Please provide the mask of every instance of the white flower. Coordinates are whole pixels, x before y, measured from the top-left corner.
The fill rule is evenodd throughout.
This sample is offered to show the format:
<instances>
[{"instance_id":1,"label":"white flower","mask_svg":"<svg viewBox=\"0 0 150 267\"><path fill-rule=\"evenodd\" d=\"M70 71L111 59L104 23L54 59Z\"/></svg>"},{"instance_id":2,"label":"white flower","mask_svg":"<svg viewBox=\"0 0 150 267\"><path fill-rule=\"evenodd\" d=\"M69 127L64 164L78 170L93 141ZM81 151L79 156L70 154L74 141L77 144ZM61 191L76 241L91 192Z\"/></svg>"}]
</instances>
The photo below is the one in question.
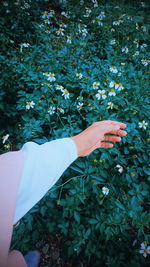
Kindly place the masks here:
<instances>
[{"instance_id":1,"label":"white flower","mask_svg":"<svg viewBox=\"0 0 150 267\"><path fill-rule=\"evenodd\" d=\"M28 43L21 43L20 46L23 47L29 47L31 45Z\"/></svg>"},{"instance_id":2,"label":"white flower","mask_svg":"<svg viewBox=\"0 0 150 267\"><path fill-rule=\"evenodd\" d=\"M115 89L117 89L119 91L123 90L124 88L122 84L123 83L116 84L118 83L114 83Z\"/></svg>"},{"instance_id":3,"label":"white flower","mask_svg":"<svg viewBox=\"0 0 150 267\"><path fill-rule=\"evenodd\" d=\"M117 167L119 172L122 173L123 171L123 167L122 166L118 164L118 165L115 166Z\"/></svg>"},{"instance_id":4,"label":"white flower","mask_svg":"<svg viewBox=\"0 0 150 267\"><path fill-rule=\"evenodd\" d=\"M113 81L111 81L109 85L110 88L114 87L116 83Z\"/></svg>"},{"instance_id":5,"label":"white flower","mask_svg":"<svg viewBox=\"0 0 150 267\"><path fill-rule=\"evenodd\" d=\"M135 57L139 55L139 51L136 51L133 55L133 57Z\"/></svg>"},{"instance_id":6,"label":"white flower","mask_svg":"<svg viewBox=\"0 0 150 267\"><path fill-rule=\"evenodd\" d=\"M140 254L143 254L144 257L147 257L148 254L150 254L150 246L147 246L143 243L141 243L141 249L139 251Z\"/></svg>"},{"instance_id":7,"label":"white flower","mask_svg":"<svg viewBox=\"0 0 150 267\"><path fill-rule=\"evenodd\" d=\"M122 84L123 83L120 83L115 85L115 89L117 89L119 91L123 90L124 88Z\"/></svg>"},{"instance_id":8,"label":"white flower","mask_svg":"<svg viewBox=\"0 0 150 267\"><path fill-rule=\"evenodd\" d=\"M8 5L8 3L6 2L2 2L3 6L7 7Z\"/></svg>"},{"instance_id":9,"label":"white flower","mask_svg":"<svg viewBox=\"0 0 150 267\"><path fill-rule=\"evenodd\" d=\"M56 87L56 91L57 90L63 91L64 89L64 87L60 85L57 85Z\"/></svg>"},{"instance_id":10,"label":"white flower","mask_svg":"<svg viewBox=\"0 0 150 267\"><path fill-rule=\"evenodd\" d=\"M89 17L92 11L90 8L85 7L86 11L86 15L85 13L84 17Z\"/></svg>"},{"instance_id":11,"label":"white flower","mask_svg":"<svg viewBox=\"0 0 150 267\"><path fill-rule=\"evenodd\" d=\"M9 138L9 134L7 134L7 135L2 137L3 141L2 143L4 144L7 140Z\"/></svg>"},{"instance_id":12,"label":"white flower","mask_svg":"<svg viewBox=\"0 0 150 267\"><path fill-rule=\"evenodd\" d=\"M57 32L56 30L57 35L65 36L64 35L64 29L63 28L59 28Z\"/></svg>"},{"instance_id":13,"label":"white flower","mask_svg":"<svg viewBox=\"0 0 150 267\"><path fill-rule=\"evenodd\" d=\"M54 10L50 10L50 12L45 11L42 16L43 19L45 19L45 23L47 19L54 17L55 13L55 11Z\"/></svg>"},{"instance_id":14,"label":"white flower","mask_svg":"<svg viewBox=\"0 0 150 267\"><path fill-rule=\"evenodd\" d=\"M99 101L101 98L104 99L108 96L105 95L105 90L98 90L98 94L97 92L96 97Z\"/></svg>"},{"instance_id":15,"label":"white flower","mask_svg":"<svg viewBox=\"0 0 150 267\"><path fill-rule=\"evenodd\" d=\"M102 11L99 15L100 16L97 16L98 21L99 20L103 20L106 16L105 17L105 12Z\"/></svg>"},{"instance_id":16,"label":"white flower","mask_svg":"<svg viewBox=\"0 0 150 267\"><path fill-rule=\"evenodd\" d=\"M106 187L104 187L102 188L102 192L104 195L108 195L109 191L110 190Z\"/></svg>"},{"instance_id":17,"label":"white flower","mask_svg":"<svg viewBox=\"0 0 150 267\"><path fill-rule=\"evenodd\" d=\"M22 52L22 48L26 48L30 46L30 44L28 43L21 43L20 46L20 52Z\"/></svg>"},{"instance_id":18,"label":"white flower","mask_svg":"<svg viewBox=\"0 0 150 267\"><path fill-rule=\"evenodd\" d=\"M143 7L147 6L145 4L145 2L141 2L141 6Z\"/></svg>"},{"instance_id":19,"label":"white flower","mask_svg":"<svg viewBox=\"0 0 150 267\"><path fill-rule=\"evenodd\" d=\"M116 67L117 66L112 66L111 68L110 66L110 71L113 73L117 73L118 71Z\"/></svg>"},{"instance_id":20,"label":"white flower","mask_svg":"<svg viewBox=\"0 0 150 267\"><path fill-rule=\"evenodd\" d=\"M77 73L76 76L79 80L80 79L84 76L80 73Z\"/></svg>"},{"instance_id":21,"label":"white flower","mask_svg":"<svg viewBox=\"0 0 150 267\"><path fill-rule=\"evenodd\" d=\"M98 88L100 84L99 82L94 82L93 85L93 89L98 89Z\"/></svg>"},{"instance_id":22,"label":"white flower","mask_svg":"<svg viewBox=\"0 0 150 267\"><path fill-rule=\"evenodd\" d=\"M48 110L48 113L51 115L55 113L55 109L57 108L50 106Z\"/></svg>"},{"instance_id":23,"label":"white flower","mask_svg":"<svg viewBox=\"0 0 150 267\"><path fill-rule=\"evenodd\" d=\"M147 46L147 44L143 44L139 47L142 49L146 48Z\"/></svg>"},{"instance_id":24,"label":"white flower","mask_svg":"<svg viewBox=\"0 0 150 267\"><path fill-rule=\"evenodd\" d=\"M92 2L94 5L94 7L98 7L98 3L97 0L92 0Z\"/></svg>"},{"instance_id":25,"label":"white flower","mask_svg":"<svg viewBox=\"0 0 150 267\"><path fill-rule=\"evenodd\" d=\"M83 107L83 103L79 102L77 106L77 107L79 110Z\"/></svg>"},{"instance_id":26,"label":"white flower","mask_svg":"<svg viewBox=\"0 0 150 267\"><path fill-rule=\"evenodd\" d=\"M111 46L112 45L116 44L116 40L114 39L110 41Z\"/></svg>"},{"instance_id":27,"label":"white flower","mask_svg":"<svg viewBox=\"0 0 150 267\"><path fill-rule=\"evenodd\" d=\"M139 128L147 129L146 128L147 124L148 125L147 121L146 123L144 119L143 121L138 123L139 124Z\"/></svg>"},{"instance_id":28,"label":"white flower","mask_svg":"<svg viewBox=\"0 0 150 267\"><path fill-rule=\"evenodd\" d=\"M58 26L60 26L60 28L67 28L67 25L64 23L62 23Z\"/></svg>"},{"instance_id":29,"label":"white flower","mask_svg":"<svg viewBox=\"0 0 150 267\"><path fill-rule=\"evenodd\" d=\"M124 47L123 49L122 47L122 52L128 53L129 51L130 50L126 47Z\"/></svg>"},{"instance_id":30,"label":"white flower","mask_svg":"<svg viewBox=\"0 0 150 267\"><path fill-rule=\"evenodd\" d=\"M58 109L59 112L60 110L60 113L64 114L64 109L60 107L60 109L58 106L57 110Z\"/></svg>"},{"instance_id":31,"label":"white flower","mask_svg":"<svg viewBox=\"0 0 150 267\"><path fill-rule=\"evenodd\" d=\"M147 66L149 62L150 61L146 60L142 59L141 61L144 66Z\"/></svg>"},{"instance_id":32,"label":"white flower","mask_svg":"<svg viewBox=\"0 0 150 267\"><path fill-rule=\"evenodd\" d=\"M26 102L26 109L30 110L28 109L33 108L34 108L35 103L32 101L30 102Z\"/></svg>"},{"instance_id":33,"label":"white flower","mask_svg":"<svg viewBox=\"0 0 150 267\"><path fill-rule=\"evenodd\" d=\"M86 37L88 33L89 32L85 29L82 30L82 34L85 38Z\"/></svg>"},{"instance_id":34,"label":"white flower","mask_svg":"<svg viewBox=\"0 0 150 267\"><path fill-rule=\"evenodd\" d=\"M66 18L70 18L70 17L67 13L63 11L62 13L61 11L61 15L65 16Z\"/></svg>"},{"instance_id":35,"label":"white flower","mask_svg":"<svg viewBox=\"0 0 150 267\"><path fill-rule=\"evenodd\" d=\"M113 89L110 90L112 91L107 94L110 96L116 96L115 90Z\"/></svg>"},{"instance_id":36,"label":"white flower","mask_svg":"<svg viewBox=\"0 0 150 267\"><path fill-rule=\"evenodd\" d=\"M112 109L114 105L112 102L108 102L108 106L107 109Z\"/></svg>"},{"instance_id":37,"label":"white flower","mask_svg":"<svg viewBox=\"0 0 150 267\"><path fill-rule=\"evenodd\" d=\"M44 73L42 74L46 76L48 81L52 82L56 80L55 75L56 74L50 73Z\"/></svg>"},{"instance_id":38,"label":"white flower","mask_svg":"<svg viewBox=\"0 0 150 267\"><path fill-rule=\"evenodd\" d=\"M113 25L118 26L116 25L120 25L120 21L115 21L114 20Z\"/></svg>"},{"instance_id":39,"label":"white flower","mask_svg":"<svg viewBox=\"0 0 150 267\"><path fill-rule=\"evenodd\" d=\"M63 95L65 99L69 99L69 91L65 89L63 90L62 91L62 97Z\"/></svg>"},{"instance_id":40,"label":"white flower","mask_svg":"<svg viewBox=\"0 0 150 267\"><path fill-rule=\"evenodd\" d=\"M138 49L139 45L138 40L136 38L133 42L136 46Z\"/></svg>"},{"instance_id":41,"label":"white flower","mask_svg":"<svg viewBox=\"0 0 150 267\"><path fill-rule=\"evenodd\" d=\"M40 28L44 28L44 24L38 24L39 29Z\"/></svg>"},{"instance_id":42,"label":"white flower","mask_svg":"<svg viewBox=\"0 0 150 267\"><path fill-rule=\"evenodd\" d=\"M72 42L72 37L71 36L67 36L67 43L71 44Z\"/></svg>"},{"instance_id":43,"label":"white flower","mask_svg":"<svg viewBox=\"0 0 150 267\"><path fill-rule=\"evenodd\" d=\"M98 20L98 25L101 26L103 26L103 22L99 21Z\"/></svg>"}]
</instances>

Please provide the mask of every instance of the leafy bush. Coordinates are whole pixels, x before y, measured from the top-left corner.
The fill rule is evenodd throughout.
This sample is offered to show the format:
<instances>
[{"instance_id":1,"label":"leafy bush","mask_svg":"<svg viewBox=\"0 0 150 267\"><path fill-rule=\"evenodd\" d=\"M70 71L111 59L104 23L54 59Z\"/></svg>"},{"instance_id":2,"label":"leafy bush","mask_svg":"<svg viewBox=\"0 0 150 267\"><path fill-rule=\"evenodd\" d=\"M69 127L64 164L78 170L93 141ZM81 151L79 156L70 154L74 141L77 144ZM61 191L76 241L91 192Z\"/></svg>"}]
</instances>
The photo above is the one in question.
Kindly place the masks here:
<instances>
[{"instance_id":1,"label":"leafy bush","mask_svg":"<svg viewBox=\"0 0 150 267\"><path fill-rule=\"evenodd\" d=\"M17 1L18 4L2 4L3 12L10 11L8 16L4 17L1 23L1 28L8 23L6 30L1 34L3 69L1 83L2 89L0 94L1 100L0 108L2 112L1 124L6 126L1 129L2 142L1 151L6 151L14 148L18 149L27 141L34 141L40 144L55 139L75 135L95 121L102 120L116 120L126 123L128 135L122 138L122 142L111 149L98 149L86 158L79 158L64 174L58 182L36 206L22 219L13 237L12 248L18 248L25 251L34 246L34 244L45 231L60 231L64 239L68 255L77 266L77 254L94 266L146 266L148 259L139 254L140 245L143 241L148 246L149 238L149 224L150 218L148 214L150 170L148 165L149 153L149 101L149 54L148 50L149 44L148 33L149 29L147 3L133 1L132 6L119 1L85 1L59 1L59 5L54 1L51 5L46 1ZM22 235L26 237L22 244ZM27 4L28 8L22 8Z\"/></svg>"}]
</instances>

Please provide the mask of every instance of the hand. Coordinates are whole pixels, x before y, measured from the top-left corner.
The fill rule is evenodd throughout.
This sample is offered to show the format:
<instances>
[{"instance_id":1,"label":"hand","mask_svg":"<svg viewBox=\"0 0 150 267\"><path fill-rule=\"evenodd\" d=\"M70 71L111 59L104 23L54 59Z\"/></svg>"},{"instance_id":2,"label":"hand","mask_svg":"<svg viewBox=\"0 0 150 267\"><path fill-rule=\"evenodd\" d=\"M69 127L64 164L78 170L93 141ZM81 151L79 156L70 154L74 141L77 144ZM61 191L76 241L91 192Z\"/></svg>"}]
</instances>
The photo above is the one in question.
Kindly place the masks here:
<instances>
[{"instance_id":1,"label":"hand","mask_svg":"<svg viewBox=\"0 0 150 267\"><path fill-rule=\"evenodd\" d=\"M109 133L122 136L126 136L127 132L120 129L124 129L126 128L126 124L116 121L106 120L98 122L94 122L92 125L82 132L75 136L70 137L76 144L78 152L78 157L83 157L88 155L96 149L99 148L112 148L114 144L104 142L102 141L119 142L121 141L121 137L109 135Z\"/></svg>"}]
</instances>

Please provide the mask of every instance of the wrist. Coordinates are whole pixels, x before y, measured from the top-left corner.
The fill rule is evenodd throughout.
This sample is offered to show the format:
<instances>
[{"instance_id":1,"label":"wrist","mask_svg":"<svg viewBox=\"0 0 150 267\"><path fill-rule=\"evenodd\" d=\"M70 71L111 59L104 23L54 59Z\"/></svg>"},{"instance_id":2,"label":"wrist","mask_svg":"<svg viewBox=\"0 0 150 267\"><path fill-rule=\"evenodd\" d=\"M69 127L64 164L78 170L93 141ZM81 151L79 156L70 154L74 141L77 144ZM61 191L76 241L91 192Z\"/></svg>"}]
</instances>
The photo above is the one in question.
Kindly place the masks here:
<instances>
[{"instance_id":1,"label":"wrist","mask_svg":"<svg viewBox=\"0 0 150 267\"><path fill-rule=\"evenodd\" d=\"M78 157L83 157L84 156L84 152L83 143L80 136L78 135L70 137L74 142L76 146L77 150L77 153Z\"/></svg>"}]
</instances>

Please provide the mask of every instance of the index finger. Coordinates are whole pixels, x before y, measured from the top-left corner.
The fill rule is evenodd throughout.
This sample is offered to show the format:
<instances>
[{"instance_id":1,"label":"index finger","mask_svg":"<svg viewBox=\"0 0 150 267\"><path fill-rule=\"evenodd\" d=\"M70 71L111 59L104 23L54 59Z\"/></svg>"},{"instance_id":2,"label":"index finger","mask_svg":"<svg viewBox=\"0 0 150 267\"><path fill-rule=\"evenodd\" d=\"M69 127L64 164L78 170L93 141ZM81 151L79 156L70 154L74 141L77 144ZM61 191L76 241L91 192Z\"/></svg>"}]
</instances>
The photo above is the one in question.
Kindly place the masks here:
<instances>
[{"instance_id":1,"label":"index finger","mask_svg":"<svg viewBox=\"0 0 150 267\"><path fill-rule=\"evenodd\" d=\"M121 126L119 127L124 129L128 126L126 124L121 122L117 121L108 120L108 122L114 125Z\"/></svg>"}]
</instances>

